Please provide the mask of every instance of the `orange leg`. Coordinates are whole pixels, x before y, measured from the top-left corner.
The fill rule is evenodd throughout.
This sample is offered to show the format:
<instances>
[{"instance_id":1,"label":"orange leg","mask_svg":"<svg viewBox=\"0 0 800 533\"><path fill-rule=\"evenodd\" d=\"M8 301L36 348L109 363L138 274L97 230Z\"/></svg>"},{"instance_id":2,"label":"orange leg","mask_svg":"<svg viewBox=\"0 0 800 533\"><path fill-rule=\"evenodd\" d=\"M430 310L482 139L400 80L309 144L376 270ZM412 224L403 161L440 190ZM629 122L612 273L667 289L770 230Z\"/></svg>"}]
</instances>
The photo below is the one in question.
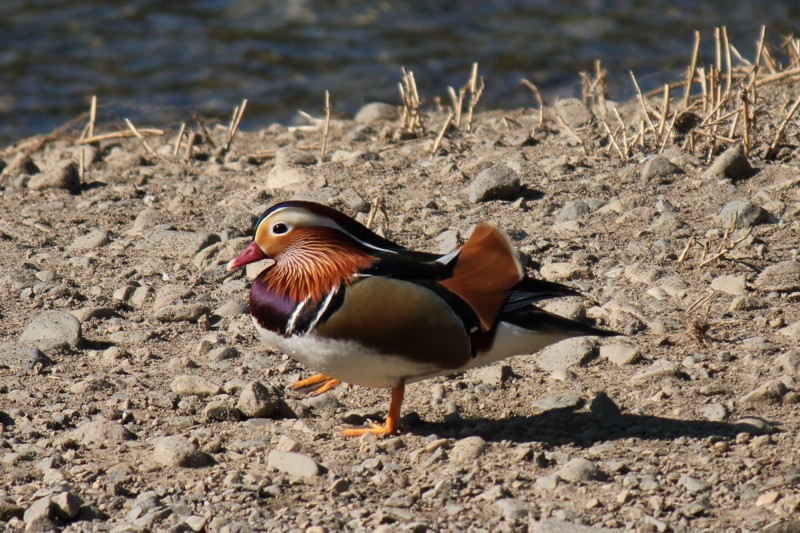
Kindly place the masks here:
<instances>
[{"instance_id":1,"label":"orange leg","mask_svg":"<svg viewBox=\"0 0 800 533\"><path fill-rule=\"evenodd\" d=\"M370 428L349 428L342 431L343 435L348 436L360 436L366 433L371 433L380 436L389 435L394 433L398 429L402 402L404 395L404 385L400 385L392 388L391 400L390 405L389 412L384 425L370 422Z\"/></svg>"},{"instance_id":2,"label":"orange leg","mask_svg":"<svg viewBox=\"0 0 800 533\"><path fill-rule=\"evenodd\" d=\"M315 396L328 391L338 386L341 382L336 379L320 373L303 380L298 381L290 385L289 388L293 390L297 390L309 387L314 387L309 394Z\"/></svg>"}]
</instances>

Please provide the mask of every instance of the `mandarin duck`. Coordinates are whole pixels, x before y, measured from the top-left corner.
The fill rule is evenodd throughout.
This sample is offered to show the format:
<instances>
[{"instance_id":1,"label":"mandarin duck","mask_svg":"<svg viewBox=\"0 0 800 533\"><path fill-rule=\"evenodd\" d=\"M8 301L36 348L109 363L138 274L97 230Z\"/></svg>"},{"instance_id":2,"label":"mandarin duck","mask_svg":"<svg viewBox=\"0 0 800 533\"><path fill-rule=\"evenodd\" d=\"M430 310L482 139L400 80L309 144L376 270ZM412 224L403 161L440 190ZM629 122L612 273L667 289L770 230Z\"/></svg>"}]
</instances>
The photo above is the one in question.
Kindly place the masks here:
<instances>
[{"instance_id":1,"label":"mandarin duck","mask_svg":"<svg viewBox=\"0 0 800 533\"><path fill-rule=\"evenodd\" d=\"M253 242L227 264L228 271L269 258L275 260L254 279L248 300L256 329L270 345L321 374L293 384L295 388L314 386L319 394L341 383L392 389L389 411L384 424L371 423L370 427L344 429L344 435L391 434L398 428L405 386L416 381L487 365L510 356L533 353L553 343L575 336L609 336L614 334L546 312L532 304L548 297L580 295L576 290L557 283L526 277L507 236L493 225L479 223L463 247L444 255L412 251L380 236L353 219L329 207L308 201L286 201L270 207L256 222Z\"/></svg>"}]
</instances>

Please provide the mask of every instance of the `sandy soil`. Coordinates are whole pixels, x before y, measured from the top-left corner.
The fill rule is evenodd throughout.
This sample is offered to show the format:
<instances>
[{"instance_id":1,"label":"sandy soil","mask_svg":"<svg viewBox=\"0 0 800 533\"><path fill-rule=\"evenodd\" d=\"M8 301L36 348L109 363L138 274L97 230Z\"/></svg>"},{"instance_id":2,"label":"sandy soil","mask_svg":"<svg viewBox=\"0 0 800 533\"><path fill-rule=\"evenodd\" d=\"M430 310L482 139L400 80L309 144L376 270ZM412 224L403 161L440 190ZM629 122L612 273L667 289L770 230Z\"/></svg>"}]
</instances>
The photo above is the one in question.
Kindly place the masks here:
<instances>
[{"instance_id":1,"label":"sandy soil","mask_svg":"<svg viewBox=\"0 0 800 533\"><path fill-rule=\"evenodd\" d=\"M687 130L673 129L660 156L651 144L619 158L594 110L570 99L546 108L544 125L528 136L540 117L535 109L477 113L471 130L451 128L433 158L430 148L446 114L426 111L426 136L403 135L395 107L369 106L354 120L332 120L326 157L319 161L323 124L239 133L225 156L217 157L227 129L215 126L186 159L185 145L173 156L173 135L147 138L153 154L137 139L114 139L78 146L74 133L24 141L2 152L0 199L0 530L123 531L597 531L609 529L648 531L796 531L800 494L800 348L800 166L797 119L790 124L777 159L764 155L800 86L780 82L761 89L758 125L747 165L723 142L684 149ZM402 431L397 437L348 439L338 433L344 425L382 418L388 406L388 391L340 387L313 400L285 390L285 385L312 373L258 340L245 307L250 276L221 268L247 243L255 218L273 202L298 197L327 203L366 222L372 201L382 199L385 212L374 217L377 231L411 248L444 252L464 241L476 222L486 219L506 229L533 274L572 284L594 297L547 302L548 309L622 332L623 338L578 341L492 367L414 384L407 390ZM638 101L618 105L632 140L641 116ZM734 210L739 226L726 232ZM253 402L265 410L251 417Z\"/></svg>"}]
</instances>

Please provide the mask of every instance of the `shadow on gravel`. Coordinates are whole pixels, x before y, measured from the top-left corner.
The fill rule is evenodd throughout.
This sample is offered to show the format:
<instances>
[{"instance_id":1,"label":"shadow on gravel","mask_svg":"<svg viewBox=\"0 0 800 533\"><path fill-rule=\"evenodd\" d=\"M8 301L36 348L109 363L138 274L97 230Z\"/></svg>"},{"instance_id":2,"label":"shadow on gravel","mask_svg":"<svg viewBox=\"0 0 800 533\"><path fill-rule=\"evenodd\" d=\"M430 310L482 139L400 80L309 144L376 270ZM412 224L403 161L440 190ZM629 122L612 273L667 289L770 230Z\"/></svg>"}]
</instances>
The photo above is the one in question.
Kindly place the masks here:
<instances>
[{"instance_id":1,"label":"shadow on gravel","mask_svg":"<svg viewBox=\"0 0 800 533\"><path fill-rule=\"evenodd\" d=\"M409 431L418 435L436 434L441 437L463 437L477 435L488 441L509 441L518 443L537 442L553 445L575 444L580 445L591 445L597 442L632 438L648 440L671 440L683 437L704 439L709 437L732 438L740 433L761 434L775 430L776 424L754 417L746 417L734 423L718 422L703 420L683 420L647 415L620 414L609 420L599 420L597 414L590 412L579 412L569 409L556 409L530 416L518 416L502 419L462 419L437 423L420 422L410 427Z\"/></svg>"}]
</instances>

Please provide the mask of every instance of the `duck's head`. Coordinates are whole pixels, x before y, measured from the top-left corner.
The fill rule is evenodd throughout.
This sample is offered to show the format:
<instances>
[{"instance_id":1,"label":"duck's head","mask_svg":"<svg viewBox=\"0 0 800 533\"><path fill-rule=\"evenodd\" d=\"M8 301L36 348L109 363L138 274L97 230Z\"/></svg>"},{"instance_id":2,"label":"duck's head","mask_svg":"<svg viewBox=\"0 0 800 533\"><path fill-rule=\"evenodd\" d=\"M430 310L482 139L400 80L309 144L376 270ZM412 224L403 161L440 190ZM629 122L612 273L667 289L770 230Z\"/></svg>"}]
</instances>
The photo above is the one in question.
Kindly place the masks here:
<instances>
[{"instance_id":1,"label":"duck's head","mask_svg":"<svg viewBox=\"0 0 800 533\"><path fill-rule=\"evenodd\" d=\"M317 250L321 252L340 253L349 248L361 250L365 252L391 252L401 249L401 247L379 236L355 220L325 205L304 201L286 201L274 205L265 211L255 224L253 242L235 258L228 263L226 269L232 270L260 260L271 258L279 262L288 255L307 249Z\"/></svg>"}]
</instances>

